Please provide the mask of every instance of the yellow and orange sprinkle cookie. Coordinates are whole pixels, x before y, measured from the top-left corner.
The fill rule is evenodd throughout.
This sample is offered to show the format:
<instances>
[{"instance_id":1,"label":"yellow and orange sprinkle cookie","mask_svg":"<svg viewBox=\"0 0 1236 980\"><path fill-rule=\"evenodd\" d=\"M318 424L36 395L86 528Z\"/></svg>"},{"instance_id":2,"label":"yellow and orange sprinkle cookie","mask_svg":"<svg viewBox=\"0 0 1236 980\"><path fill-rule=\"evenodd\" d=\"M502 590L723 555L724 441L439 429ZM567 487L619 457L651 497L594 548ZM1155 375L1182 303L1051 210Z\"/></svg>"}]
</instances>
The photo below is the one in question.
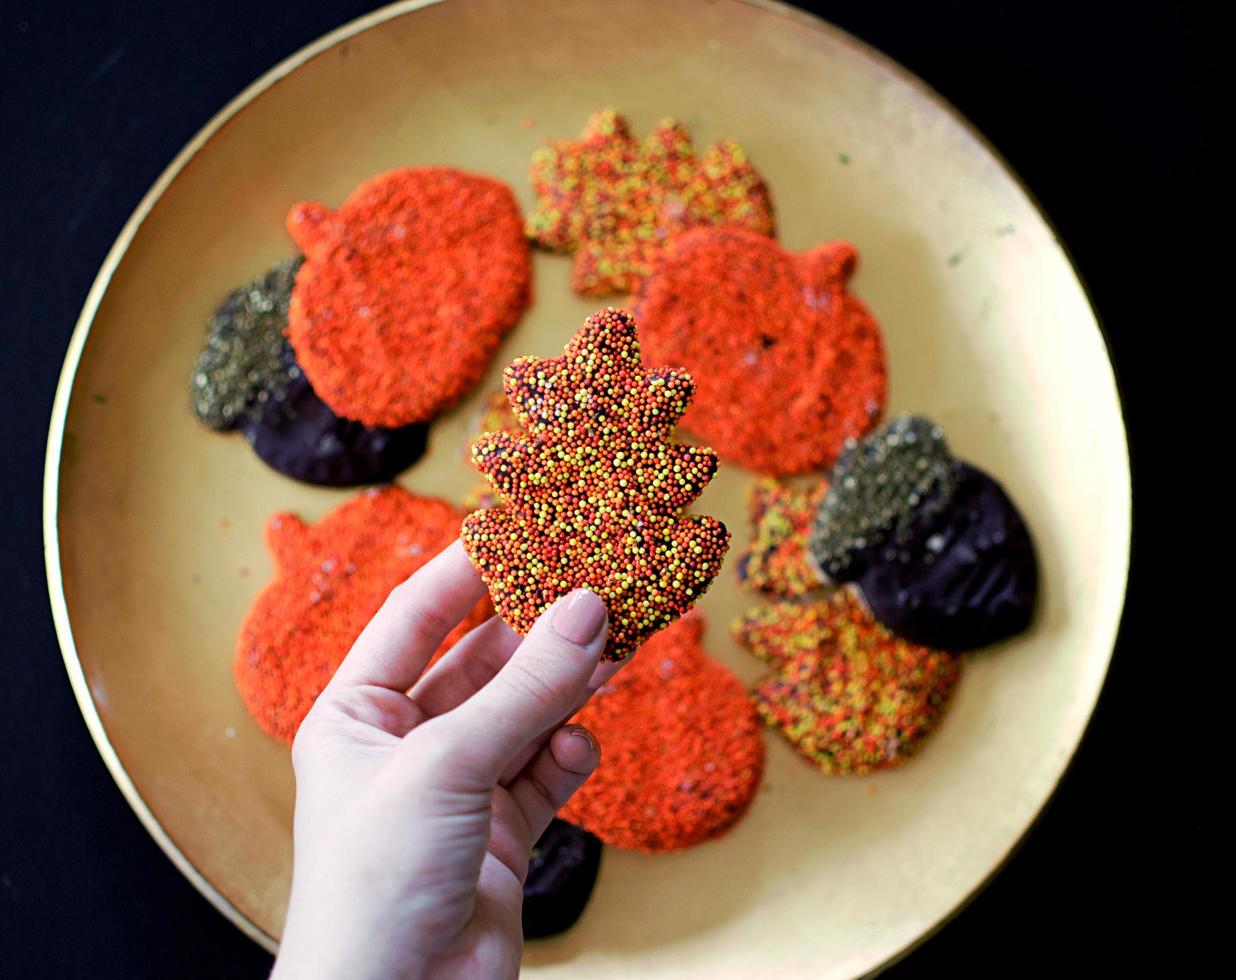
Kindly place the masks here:
<instances>
[{"instance_id":1,"label":"yellow and orange sprinkle cookie","mask_svg":"<svg viewBox=\"0 0 1236 980\"><path fill-rule=\"evenodd\" d=\"M558 359L518 358L505 370L505 391L524 431L502 431L481 436L473 445L473 461L504 505L473 513L464 520L461 539L487 585L500 615L517 631L524 634L551 602L577 588L588 587L606 601L611 622L606 658L623 659L654 633L682 615L704 593L720 569L730 536L724 525L712 517L682 514L713 477L718 462L710 449L673 443L670 438L695 386L687 374L673 369L643 370L634 319L620 310L608 309L590 316Z\"/></svg>"},{"instance_id":2,"label":"yellow and orange sprinkle cookie","mask_svg":"<svg viewBox=\"0 0 1236 980\"><path fill-rule=\"evenodd\" d=\"M773 668L776 674L758 683L753 694L758 712L770 726L778 729L804 758L829 774L860 774L895 767L916 753L943 715L960 674L961 661L947 653L912 644L898 638L873 619L857 598L842 589L821 600L809 604L779 603L751 609L733 626L737 639Z\"/></svg>"},{"instance_id":3,"label":"yellow and orange sprinkle cookie","mask_svg":"<svg viewBox=\"0 0 1236 980\"><path fill-rule=\"evenodd\" d=\"M362 631L393 589L457 538L462 514L445 501L415 496L395 486L364 491L310 526L291 513L275 514L266 525L266 540L276 564L275 576L256 597L241 626L234 664L236 686L248 711L266 732L290 744L301 722ZM440 654L491 613L486 599L448 637Z\"/></svg>"},{"instance_id":4,"label":"yellow and orange sprinkle cookie","mask_svg":"<svg viewBox=\"0 0 1236 980\"><path fill-rule=\"evenodd\" d=\"M452 404L479 380L505 332L513 326L531 301L531 261L518 206L510 188L498 180L446 167L420 167L390 171L363 182L335 212L316 202L297 203L287 216L286 229L305 255L291 298L287 333L298 362L316 393L337 415L372 426L396 427L429 419Z\"/></svg>"},{"instance_id":5,"label":"yellow and orange sprinkle cookie","mask_svg":"<svg viewBox=\"0 0 1236 980\"><path fill-rule=\"evenodd\" d=\"M649 639L637 657L596 694L574 719L594 733L604 748L598 769L560 812L561 817L593 833L608 845L648 852L671 851L689 847L722 834L744 815L759 786L764 766L764 738L761 724L742 682L725 667L709 658L701 648L703 620L694 612Z\"/></svg>"},{"instance_id":6,"label":"yellow and orange sprinkle cookie","mask_svg":"<svg viewBox=\"0 0 1236 980\"><path fill-rule=\"evenodd\" d=\"M751 484L748 494L751 530L751 541L738 560L738 581L746 588L790 598L794 598L821 587L821 578L809 559L808 540L819 505L827 489L827 482L816 482L811 488L801 489L772 477L759 477Z\"/></svg>"},{"instance_id":7,"label":"yellow and orange sprinkle cookie","mask_svg":"<svg viewBox=\"0 0 1236 980\"><path fill-rule=\"evenodd\" d=\"M580 139L558 139L534 152L530 178L538 201L526 221L526 234L543 248L575 254L571 288L584 295L598 296L631 291L646 274L665 243L678 232L701 225L731 225L769 236L775 231L770 193L761 175L750 164L742 147L732 140L719 141L698 157L687 128L673 119L662 119L641 145L632 137L627 120L609 107L592 115Z\"/></svg>"}]
</instances>

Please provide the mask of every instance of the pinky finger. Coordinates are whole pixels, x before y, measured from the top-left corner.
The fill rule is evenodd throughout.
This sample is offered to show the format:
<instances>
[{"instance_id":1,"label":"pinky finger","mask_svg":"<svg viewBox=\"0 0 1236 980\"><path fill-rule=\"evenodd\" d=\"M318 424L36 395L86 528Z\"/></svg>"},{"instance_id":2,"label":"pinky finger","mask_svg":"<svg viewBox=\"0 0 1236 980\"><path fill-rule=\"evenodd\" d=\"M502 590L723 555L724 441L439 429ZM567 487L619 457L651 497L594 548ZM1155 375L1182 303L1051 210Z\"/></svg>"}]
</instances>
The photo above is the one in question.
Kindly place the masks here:
<instances>
[{"instance_id":1,"label":"pinky finger","mask_svg":"<svg viewBox=\"0 0 1236 980\"><path fill-rule=\"evenodd\" d=\"M530 843L536 841L546 829L556 813L584 783L595 770L600 760L600 750L593 735L580 725L568 725L558 729L527 766L506 788L525 818L530 831Z\"/></svg>"}]
</instances>

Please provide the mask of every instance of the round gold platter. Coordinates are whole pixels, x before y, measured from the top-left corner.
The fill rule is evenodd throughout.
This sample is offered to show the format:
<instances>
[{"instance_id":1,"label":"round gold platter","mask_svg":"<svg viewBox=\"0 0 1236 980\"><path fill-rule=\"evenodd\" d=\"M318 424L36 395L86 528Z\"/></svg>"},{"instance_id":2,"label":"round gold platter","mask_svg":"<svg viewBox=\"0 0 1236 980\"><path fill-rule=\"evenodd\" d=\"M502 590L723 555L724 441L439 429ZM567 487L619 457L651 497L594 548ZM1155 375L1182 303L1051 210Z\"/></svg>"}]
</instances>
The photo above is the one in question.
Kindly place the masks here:
<instances>
[{"instance_id":1,"label":"round gold platter","mask_svg":"<svg viewBox=\"0 0 1236 980\"><path fill-rule=\"evenodd\" d=\"M233 690L230 667L238 621L271 569L260 532L268 514L290 508L313 521L350 494L294 484L262 466L242 442L200 429L187 407L187 378L210 313L227 292L293 252L282 223L290 204L312 198L336 206L361 179L398 165L449 164L503 178L529 207L528 158L545 137L576 135L593 109L613 105L628 115L639 135L668 114L687 122L700 146L724 136L739 138L775 192L780 239L795 251L832 237L853 240L862 256L853 287L883 323L890 355L890 413L916 410L940 421L957 453L997 475L1021 506L1039 544L1044 587L1038 619L1028 634L968 659L953 708L919 757L902 769L856 780L820 776L770 734L767 779L749 815L726 837L679 854L650 857L608 849L592 905L565 937L528 944L528 977L849 977L874 971L931 934L996 872L1049 798L1083 734L1107 669L1123 601L1131 526L1126 438L1115 383L1096 319L1065 253L1024 189L978 134L924 85L871 49L814 18L773 3L636 0L456 0L396 4L340 29L279 65L234 100L184 149L144 199L104 263L74 333L54 408L46 473L45 532L51 599L68 672L100 752L139 817L179 868L236 925L273 950L282 924L290 876L293 782L286 749L257 730ZM536 303L504 343L484 384L434 426L428 455L399 479L409 490L458 500L476 481L458 453L474 414L510 359L519 354L554 355L594 306L568 291L568 258L535 254ZM734 585L733 557L705 601L708 651L750 681L762 671L729 637L728 622L755 599ZM748 472L727 465L696 506L725 520L743 546Z\"/></svg>"}]
</instances>

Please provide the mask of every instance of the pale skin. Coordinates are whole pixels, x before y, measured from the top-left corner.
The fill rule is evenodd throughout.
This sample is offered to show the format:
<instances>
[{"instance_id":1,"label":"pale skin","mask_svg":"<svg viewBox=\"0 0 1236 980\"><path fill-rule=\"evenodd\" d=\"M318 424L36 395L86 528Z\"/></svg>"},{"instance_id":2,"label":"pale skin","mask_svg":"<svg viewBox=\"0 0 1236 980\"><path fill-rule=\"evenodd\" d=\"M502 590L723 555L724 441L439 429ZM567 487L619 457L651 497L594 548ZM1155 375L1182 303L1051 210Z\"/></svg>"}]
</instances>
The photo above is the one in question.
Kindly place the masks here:
<instances>
[{"instance_id":1,"label":"pale skin","mask_svg":"<svg viewBox=\"0 0 1236 980\"><path fill-rule=\"evenodd\" d=\"M484 596L484 586L457 541L392 592L305 719L291 749L297 784L293 884L289 911L273 976L277 980L400 978L504 978L518 975L522 947L522 888L532 845L562 804L585 782L600 760L596 739L580 726L563 724L621 665L599 663L608 629L604 603L590 591L576 590L550 607L523 639L495 616L471 632L428 672L425 667L445 636Z\"/></svg>"}]
</instances>

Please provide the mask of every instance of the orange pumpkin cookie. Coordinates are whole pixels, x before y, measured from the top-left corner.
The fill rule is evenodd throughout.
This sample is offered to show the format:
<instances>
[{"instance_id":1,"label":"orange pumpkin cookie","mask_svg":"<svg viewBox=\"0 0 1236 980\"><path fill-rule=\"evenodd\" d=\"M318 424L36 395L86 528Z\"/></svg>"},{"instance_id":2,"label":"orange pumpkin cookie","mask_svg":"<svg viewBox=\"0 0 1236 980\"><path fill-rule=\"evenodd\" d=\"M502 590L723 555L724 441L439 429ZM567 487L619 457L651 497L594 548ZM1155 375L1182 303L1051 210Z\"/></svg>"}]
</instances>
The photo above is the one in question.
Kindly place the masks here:
<instances>
[{"instance_id":1,"label":"orange pumpkin cookie","mask_svg":"<svg viewBox=\"0 0 1236 980\"><path fill-rule=\"evenodd\" d=\"M305 255L290 301L288 335L297 360L319 397L339 416L375 426L396 427L429 419L452 404L479 379L504 333L514 325L532 298L530 257L517 204L508 186L498 181L446 167L396 169L363 182L336 212L312 201L295 205L287 217L287 230Z\"/></svg>"},{"instance_id":2,"label":"orange pumpkin cookie","mask_svg":"<svg viewBox=\"0 0 1236 980\"><path fill-rule=\"evenodd\" d=\"M603 747L599 768L559 813L561 817L590 831L607 844L645 852L671 851L689 847L724 833L742 817L758 789L765 764L762 727L741 681L723 666L707 657L701 649L703 621L695 612L650 638L633 662L622 669L574 719L594 733Z\"/></svg>"},{"instance_id":3,"label":"orange pumpkin cookie","mask_svg":"<svg viewBox=\"0 0 1236 980\"><path fill-rule=\"evenodd\" d=\"M662 119L641 145L632 137L627 121L613 109L604 109L590 117L581 139L558 139L534 153L530 175L537 202L526 223L527 235L544 248L575 254L571 288L584 295L597 296L631 291L650 270L655 259L670 237L692 226L728 224L770 236L774 230L772 200L762 177L750 164L742 147L732 140L719 141L697 157L688 129L673 119Z\"/></svg>"},{"instance_id":4,"label":"orange pumpkin cookie","mask_svg":"<svg viewBox=\"0 0 1236 980\"><path fill-rule=\"evenodd\" d=\"M444 501L415 496L395 486L364 491L310 526L291 513L276 514L267 524L266 539L276 565L275 576L256 597L241 626L234 666L236 686L249 712L266 732L290 744L304 717L366 625L394 588L459 536L461 513ZM491 612L486 600L447 638L443 651Z\"/></svg>"},{"instance_id":5,"label":"orange pumpkin cookie","mask_svg":"<svg viewBox=\"0 0 1236 980\"><path fill-rule=\"evenodd\" d=\"M718 573L730 539L724 524L710 517L682 514L715 474L716 456L706 448L672 443L671 435L694 390L691 378L679 370L644 371L633 318L619 310L609 309L590 316L558 359L518 358L505 371L505 390L523 431L490 432L473 445L473 459L502 505L472 513L464 522L461 537L472 561L484 579L500 615L517 631L525 634L542 611L557 598L577 588L587 587L606 600L611 624L606 658L621 659L695 603Z\"/></svg>"},{"instance_id":6,"label":"orange pumpkin cookie","mask_svg":"<svg viewBox=\"0 0 1236 980\"><path fill-rule=\"evenodd\" d=\"M864 304L845 287L856 265L856 250L846 242L827 242L798 255L787 252L773 239L736 228L699 228L676 237L637 292L634 302L649 363L681 365L698 380L698 390L682 426L710 443L720 455L753 470L778 475L800 473L831 465L848 441L863 436L883 410L888 382L881 329Z\"/></svg>"}]
</instances>

